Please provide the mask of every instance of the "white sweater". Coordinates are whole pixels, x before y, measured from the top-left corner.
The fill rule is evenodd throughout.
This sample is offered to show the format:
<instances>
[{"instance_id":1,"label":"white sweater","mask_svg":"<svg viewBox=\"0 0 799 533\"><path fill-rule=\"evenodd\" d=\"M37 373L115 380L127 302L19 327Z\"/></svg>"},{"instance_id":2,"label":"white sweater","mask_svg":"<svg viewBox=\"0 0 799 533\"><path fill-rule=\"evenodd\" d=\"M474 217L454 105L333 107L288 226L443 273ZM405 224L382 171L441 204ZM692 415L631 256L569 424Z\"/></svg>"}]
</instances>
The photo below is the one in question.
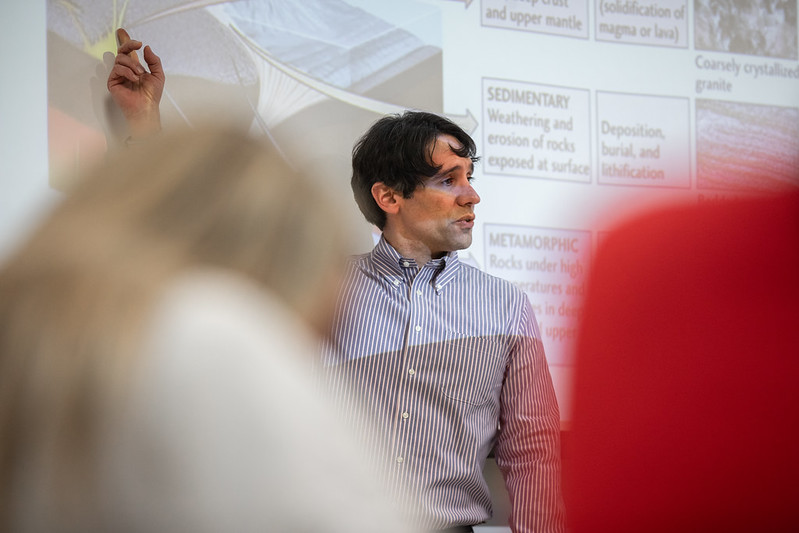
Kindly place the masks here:
<instances>
[{"instance_id":1,"label":"white sweater","mask_svg":"<svg viewBox=\"0 0 799 533\"><path fill-rule=\"evenodd\" d=\"M336 417L313 386L308 372L317 347L314 336L274 298L252 283L227 273L203 270L183 277L169 289L155 310L125 416L119 417L104 449L104 493L108 501L98 503L113 516L114 531L207 533L214 532L407 532L383 496L379 485L360 465L360 447L339 425Z\"/></svg>"}]
</instances>

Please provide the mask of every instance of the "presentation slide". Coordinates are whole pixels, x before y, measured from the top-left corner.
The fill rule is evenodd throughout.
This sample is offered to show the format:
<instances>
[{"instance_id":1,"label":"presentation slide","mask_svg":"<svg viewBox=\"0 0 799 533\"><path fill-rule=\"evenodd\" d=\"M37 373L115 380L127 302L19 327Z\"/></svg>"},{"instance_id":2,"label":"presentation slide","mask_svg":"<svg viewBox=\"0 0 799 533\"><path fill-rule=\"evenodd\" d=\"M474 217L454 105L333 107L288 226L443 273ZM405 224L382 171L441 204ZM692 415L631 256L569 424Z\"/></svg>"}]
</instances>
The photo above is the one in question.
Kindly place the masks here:
<instances>
[{"instance_id":1,"label":"presentation slide","mask_svg":"<svg viewBox=\"0 0 799 533\"><path fill-rule=\"evenodd\" d=\"M358 137L381 115L419 108L449 116L475 138L480 156L475 185L480 195L473 245L460 253L463 261L515 284L527 294L535 311L567 428L575 342L591 263L604 235L624 216L661 204L723 202L749 195L764 195L799 186L799 66L796 0L106 0L41 0L3 8L4 28L21 42L3 41L15 64L24 66L21 83L0 110L15 119L2 121L4 151L19 168L4 166L2 206L15 205L1 216L3 254L25 233L43 207L63 193L69 179L123 141L126 134L104 88L110 55L116 50L114 29L122 26L161 56L168 80L161 107L165 128L223 120L242 120L253 132L269 136L292 166L314 175L346 212L359 216L349 188L351 147ZM354 252L368 251L379 234L364 221L362 234L354 236Z\"/></svg>"}]
</instances>

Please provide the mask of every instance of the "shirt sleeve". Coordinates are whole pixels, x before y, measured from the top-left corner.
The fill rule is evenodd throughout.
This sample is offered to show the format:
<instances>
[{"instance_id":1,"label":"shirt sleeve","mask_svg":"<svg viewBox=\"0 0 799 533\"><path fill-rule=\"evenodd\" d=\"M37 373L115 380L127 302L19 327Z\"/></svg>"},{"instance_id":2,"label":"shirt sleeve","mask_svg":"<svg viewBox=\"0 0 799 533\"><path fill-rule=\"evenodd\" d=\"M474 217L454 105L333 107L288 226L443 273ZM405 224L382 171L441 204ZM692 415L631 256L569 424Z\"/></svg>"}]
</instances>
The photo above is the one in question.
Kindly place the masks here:
<instances>
[{"instance_id":1,"label":"shirt sleeve","mask_svg":"<svg viewBox=\"0 0 799 533\"><path fill-rule=\"evenodd\" d=\"M519 316L518 329L511 346L500 402L500 430L495 452L497 464L503 475L511 504L510 525L513 533L559 533L565 531L565 513L561 488L560 432L560 415L541 339L532 309L526 297L522 296L523 302Z\"/></svg>"}]
</instances>

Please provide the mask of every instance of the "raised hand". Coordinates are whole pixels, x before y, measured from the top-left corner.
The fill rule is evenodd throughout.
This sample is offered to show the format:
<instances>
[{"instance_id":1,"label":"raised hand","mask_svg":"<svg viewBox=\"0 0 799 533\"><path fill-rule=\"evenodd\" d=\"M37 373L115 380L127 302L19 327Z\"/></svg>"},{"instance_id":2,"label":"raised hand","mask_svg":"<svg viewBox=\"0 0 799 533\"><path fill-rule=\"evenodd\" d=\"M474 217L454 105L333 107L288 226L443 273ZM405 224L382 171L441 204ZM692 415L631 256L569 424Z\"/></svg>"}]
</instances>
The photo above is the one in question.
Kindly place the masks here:
<instances>
[{"instance_id":1,"label":"raised hand","mask_svg":"<svg viewBox=\"0 0 799 533\"><path fill-rule=\"evenodd\" d=\"M146 137L160 130L160 113L159 106L165 82L165 77L160 58L146 45L143 50L143 57L148 69L144 68L140 62L136 51L142 48L142 42L131 39L126 30L119 28L117 32L118 48L113 67L108 78L107 87L113 99L127 120L131 137L138 138Z\"/></svg>"}]
</instances>

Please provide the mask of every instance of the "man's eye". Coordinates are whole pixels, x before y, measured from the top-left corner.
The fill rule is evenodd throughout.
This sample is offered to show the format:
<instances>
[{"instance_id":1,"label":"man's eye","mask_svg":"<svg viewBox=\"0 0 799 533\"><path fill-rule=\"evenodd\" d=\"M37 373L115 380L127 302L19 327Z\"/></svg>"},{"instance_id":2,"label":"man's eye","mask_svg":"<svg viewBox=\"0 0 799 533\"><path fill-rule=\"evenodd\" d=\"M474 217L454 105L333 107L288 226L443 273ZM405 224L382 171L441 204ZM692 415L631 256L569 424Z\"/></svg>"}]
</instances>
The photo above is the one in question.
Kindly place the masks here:
<instances>
[{"instance_id":1,"label":"man's eye","mask_svg":"<svg viewBox=\"0 0 799 533\"><path fill-rule=\"evenodd\" d=\"M442 183L443 184L448 186L453 184L454 180L453 178L447 178L443 180Z\"/></svg>"},{"instance_id":2,"label":"man's eye","mask_svg":"<svg viewBox=\"0 0 799 533\"><path fill-rule=\"evenodd\" d=\"M469 183L473 183L475 182L477 178L474 176L468 176L467 180L468 178Z\"/></svg>"}]
</instances>

